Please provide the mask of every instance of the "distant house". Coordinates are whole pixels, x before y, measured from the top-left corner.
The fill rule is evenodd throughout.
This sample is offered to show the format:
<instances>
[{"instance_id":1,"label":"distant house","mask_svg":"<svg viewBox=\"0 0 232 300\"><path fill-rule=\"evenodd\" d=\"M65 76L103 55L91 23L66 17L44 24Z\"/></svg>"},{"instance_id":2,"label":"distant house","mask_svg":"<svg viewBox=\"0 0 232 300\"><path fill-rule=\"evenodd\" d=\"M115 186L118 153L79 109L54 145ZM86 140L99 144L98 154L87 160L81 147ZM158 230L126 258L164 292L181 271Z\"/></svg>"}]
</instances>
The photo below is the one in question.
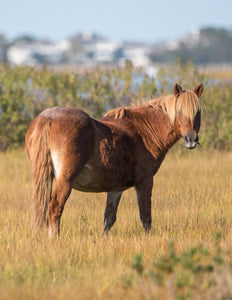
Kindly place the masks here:
<instances>
[{"instance_id":1,"label":"distant house","mask_svg":"<svg viewBox=\"0 0 232 300\"><path fill-rule=\"evenodd\" d=\"M21 44L20 45L16 45L9 47L7 54L7 58L10 63L17 65L36 65L37 61L34 57L35 53L34 49L29 45L25 45Z\"/></svg>"},{"instance_id":2,"label":"distant house","mask_svg":"<svg viewBox=\"0 0 232 300\"><path fill-rule=\"evenodd\" d=\"M106 63L113 63L115 60L114 52L119 48L121 44L117 42L107 40L101 36L90 32L84 32L77 35L70 39L71 45L72 43L73 58L70 60L77 63L87 64Z\"/></svg>"},{"instance_id":3,"label":"distant house","mask_svg":"<svg viewBox=\"0 0 232 300\"><path fill-rule=\"evenodd\" d=\"M200 39L200 30L196 30L198 29L194 30L189 34L180 39L175 40L171 40L166 43L166 49L172 51L178 50L180 48L181 44L184 44L186 48L191 49L199 43Z\"/></svg>"},{"instance_id":4,"label":"distant house","mask_svg":"<svg viewBox=\"0 0 232 300\"><path fill-rule=\"evenodd\" d=\"M103 41L105 42L100 42L96 43L96 44L93 50L94 50L94 57L93 55L94 60L98 63L114 63L116 59L115 54L116 51L121 47L121 43L112 41Z\"/></svg>"},{"instance_id":5,"label":"distant house","mask_svg":"<svg viewBox=\"0 0 232 300\"><path fill-rule=\"evenodd\" d=\"M70 42L65 40L55 44L48 41L38 40L32 42L26 43L28 42L20 42L15 44L8 49L7 56L8 60L13 64L20 65L24 64L27 65L37 65L42 63L55 64L60 63L64 59L65 53L69 50L70 46Z\"/></svg>"},{"instance_id":6,"label":"distant house","mask_svg":"<svg viewBox=\"0 0 232 300\"><path fill-rule=\"evenodd\" d=\"M149 55L150 47L146 44L140 43L128 42L123 44L124 54L126 60L130 60L136 68L137 67L145 67L150 64Z\"/></svg>"}]
</instances>

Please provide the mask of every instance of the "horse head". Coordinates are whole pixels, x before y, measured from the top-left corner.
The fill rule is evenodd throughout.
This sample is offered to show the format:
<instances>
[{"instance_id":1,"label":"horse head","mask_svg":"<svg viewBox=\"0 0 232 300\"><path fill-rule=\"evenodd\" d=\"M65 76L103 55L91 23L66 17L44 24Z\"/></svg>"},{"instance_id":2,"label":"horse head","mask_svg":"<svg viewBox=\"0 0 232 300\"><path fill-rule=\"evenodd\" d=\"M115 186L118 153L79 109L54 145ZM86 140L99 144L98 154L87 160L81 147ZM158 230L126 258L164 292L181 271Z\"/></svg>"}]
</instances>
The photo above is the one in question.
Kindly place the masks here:
<instances>
[{"instance_id":1,"label":"horse head","mask_svg":"<svg viewBox=\"0 0 232 300\"><path fill-rule=\"evenodd\" d=\"M179 84L175 84L173 88L173 92L175 97L175 114L176 112L174 123L174 130L178 136L183 138L185 143L185 147L189 149L193 149L199 144L198 139L198 135L200 128L202 107L199 99L203 92L203 83L199 83L192 91L188 90L183 90Z\"/></svg>"}]
</instances>

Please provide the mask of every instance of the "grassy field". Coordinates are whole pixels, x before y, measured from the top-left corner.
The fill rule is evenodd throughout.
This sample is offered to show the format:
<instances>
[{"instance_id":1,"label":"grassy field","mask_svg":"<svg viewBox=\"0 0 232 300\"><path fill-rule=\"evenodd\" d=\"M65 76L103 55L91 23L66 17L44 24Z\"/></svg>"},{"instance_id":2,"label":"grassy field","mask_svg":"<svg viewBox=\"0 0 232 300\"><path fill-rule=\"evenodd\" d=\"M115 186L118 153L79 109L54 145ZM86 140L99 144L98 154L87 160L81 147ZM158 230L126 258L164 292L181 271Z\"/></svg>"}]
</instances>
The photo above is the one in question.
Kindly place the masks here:
<instances>
[{"instance_id":1,"label":"grassy field","mask_svg":"<svg viewBox=\"0 0 232 300\"><path fill-rule=\"evenodd\" d=\"M219 81L229 81L229 83L232 79L232 68L229 64L229 66L225 66L215 67L217 66L212 67L208 66L199 68L200 73L205 75L212 79L215 79Z\"/></svg>"},{"instance_id":2,"label":"grassy field","mask_svg":"<svg viewBox=\"0 0 232 300\"><path fill-rule=\"evenodd\" d=\"M0 153L0 299L188 299L232 299L232 274L231 270L232 252L232 153L206 152L199 148L194 151L173 152L168 155L155 178L152 200L152 208L153 226L150 234L146 235L142 228L135 196L133 188L124 193L118 210L117 221L108 236L103 236L103 218L106 194L81 193L73 191L65 207L61 223L61 236L59 240L48 240L45 229L37 237L33 238L31 174L28 160L24 150L5 153Z\"/></svg>"}]
</instances>

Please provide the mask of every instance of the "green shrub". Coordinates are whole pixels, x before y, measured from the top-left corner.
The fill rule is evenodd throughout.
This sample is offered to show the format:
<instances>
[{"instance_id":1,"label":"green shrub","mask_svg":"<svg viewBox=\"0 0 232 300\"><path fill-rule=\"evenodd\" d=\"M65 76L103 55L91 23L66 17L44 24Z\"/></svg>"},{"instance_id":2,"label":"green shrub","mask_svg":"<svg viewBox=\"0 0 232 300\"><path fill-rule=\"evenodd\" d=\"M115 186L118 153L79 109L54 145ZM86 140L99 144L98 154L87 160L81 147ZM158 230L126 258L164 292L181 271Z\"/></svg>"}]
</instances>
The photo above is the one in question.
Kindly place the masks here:
<instances>
[{"instance_id":1,"label":"green shrub","mask_svg":"<svg viewBox=\"0 0 232 300\"><path fill-rule=\"evenodd\" d=\"M211 252L202 246L192 247L181 253L176 251L174 243L170 242L165 254L155 259L152 265L144 267L142 263L143 259L142 255L138 254L132 257L132 267L137 273L131 275L131 285L133 288L133 283L138 284L138 281L144 291L149 287L151 291L155 291L157 289L151 287L156 286L163 290L163 295L169 295L173 299L196 299L210 299L215 292L220 290L222 294L225 287L223 286L221 278L223 273L228 274L229 279L232 276L231 267L228 267L228 258L230 259L231 253L222 250L220 245L221 241L221 234L217 232L215 240L215 251Z\"/></svg>"},{"instance_id":2,"label":"green shrub","mask_svg":"<svg viewBox=\"0 0 232 300\"><path fill-rule=\"evenodd\" d=\"M190 61L183 65L179 59L175 65L171 65L165 68L161 68L158 72L157 79L149 78L142 69L135 69L129 61L124 68L117 67L113 68L101 68L97 67L93 69L81 71L72 72L55 72L45 67L39 69L23 66L14 67L9 65L5 66L0 66L0 151L17 147L23 145L25 133L32 119L45 109L54 106L72 106L87 111L92 117L99 118L103 116L108 110L115 107L128 105L150 99L152 97L164 94L171 94L173 86L175 82L179 82L183 87L192 89L200 82L204 83L205 90L202 97L202 101L205 112L202 117L201 136L201 143L204 147L225 150L232 150L232 111L231 107L232 87L230 84L223 84L213 81L199 73L196 67Z\"/></svg>"},{"instance_id":3,"label":"green shrub","mask_svg":"<svg viewBox=\"0 0 232 300\"><path fill-rule=\"evenodd\" d=\"M136 102L140 98L150 97L156 93L156 87L154 81L141 73L141 70L135 70L130 62L124 68L104 69L97 68L76 73L66 72L56 73L46 68L38 69L23 66L13 67L9 65L0 67L0 150L5 150L9 148L16 147L23 144L26 130L33 118L46 108L54 106L72 106L85 110L92 116L98 118L104 115L106 111L117 106L128 105L132 102ZM135 77L143 77L142 83L135 83Z\"/></svg>"}]
</instances>

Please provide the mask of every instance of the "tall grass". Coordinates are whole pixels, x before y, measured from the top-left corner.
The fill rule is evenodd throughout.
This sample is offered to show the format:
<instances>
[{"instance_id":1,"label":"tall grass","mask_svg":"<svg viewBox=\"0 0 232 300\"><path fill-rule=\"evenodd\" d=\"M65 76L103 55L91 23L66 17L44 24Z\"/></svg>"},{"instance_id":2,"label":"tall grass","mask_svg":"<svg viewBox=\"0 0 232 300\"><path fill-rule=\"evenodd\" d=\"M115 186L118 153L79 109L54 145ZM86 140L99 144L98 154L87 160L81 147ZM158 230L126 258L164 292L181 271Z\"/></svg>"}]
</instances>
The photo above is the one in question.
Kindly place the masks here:
<instances>
[{"instance_id":1,"label":"tall grass","mask_svg":"<svg viewBox=\"0 0 232 300\"><path fill-rule=\"evenodd\" d=\"M103 217L106 195L73 191L65 207L61 223L61 235L59 240L48 240L45 228L38 237L33 237L33 233L30 166L24 150L0 153L0 299L7 299L152 299L185 299L188 295L184 289L182 294L176 292L170 285L176 273L170 273L161 286L147 275L161 257L167 257L171 241L174 241L175 256L180 257L193 246L207 248L209 253L208 258L219 255L215 240L215 233L221 232L220 250L226 262L230 261L232 254L232 218L231 214L232 168L232 153L207 152L197 148L194 152L169 153L154 180L154 187L152 199L152 208L153 226L150 234L146 235L141 226L135 195L132 189L124 193L118 210L117 221L108 236L103 236ZM214 270L214 284L206 289L192 288L190 295L203 299L220 299L232 294L232 280L230 264L223 264L223 269ZM132 261L137 254L141 259L136 264ZM177 283L190 284L177 277ZM212 292L209 297L204 291L208 288ZM138 272L139 264L142 269ZM222 298L216 298L218 294Z\"/></svg>"}]
</instances>

